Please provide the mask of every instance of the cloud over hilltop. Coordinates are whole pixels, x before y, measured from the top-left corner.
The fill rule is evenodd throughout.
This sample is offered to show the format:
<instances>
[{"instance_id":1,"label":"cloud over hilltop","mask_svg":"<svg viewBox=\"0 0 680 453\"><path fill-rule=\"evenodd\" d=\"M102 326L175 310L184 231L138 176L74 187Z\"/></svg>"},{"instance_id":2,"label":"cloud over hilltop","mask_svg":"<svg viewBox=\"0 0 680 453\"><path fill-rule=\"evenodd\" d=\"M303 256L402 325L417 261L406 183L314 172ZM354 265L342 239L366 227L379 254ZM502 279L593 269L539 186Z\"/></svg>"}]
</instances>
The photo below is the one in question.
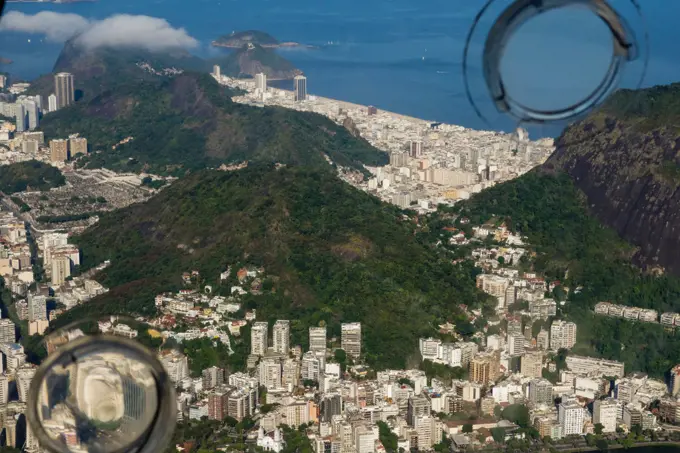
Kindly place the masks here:
<instances>
[{"instance_id":1,"label":"cloud over hilltop","mask_svg":"<svg viewBox=\"0 0 680 453\"><path fill-rule=\"evenodd\" d=\"M151 51L162 51L180 48L188 49L197 47L199 43L182 28L174 28L164 19L141 15L131 15L123 14L111 16L102 20L90 20L76 14L58 13L45 11L32 15L11 11L6 14L0 22L0 31L9 31L39 34L43 34L48 40L62 42L74 37L76 44L88 49L93 49L101 47L117 47L140 48Z\"/></svg>"}]
</instances>

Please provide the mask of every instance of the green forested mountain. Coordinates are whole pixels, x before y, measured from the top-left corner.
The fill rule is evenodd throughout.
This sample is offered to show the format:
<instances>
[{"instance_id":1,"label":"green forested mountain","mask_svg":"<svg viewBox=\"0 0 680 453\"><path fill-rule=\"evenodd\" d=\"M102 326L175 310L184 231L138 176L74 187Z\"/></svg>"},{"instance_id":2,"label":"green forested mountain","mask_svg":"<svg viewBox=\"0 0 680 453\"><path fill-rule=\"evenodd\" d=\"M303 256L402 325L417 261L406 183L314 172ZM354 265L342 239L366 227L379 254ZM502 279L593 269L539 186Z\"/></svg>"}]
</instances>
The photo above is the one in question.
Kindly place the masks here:
<instances>
[{"instance_id":1,"label":"green forested mountain","mask_svg":"<svg viewBox=\"0 0 680 453\"><path fill-rule=\"evenodd\" d=\"M43 191L64 185L66 181L60 170L52 166L35 160L0 166L0 191L8 194L30 190L34 191L37 190Z\"/></svg>"},{"instance_id":2,"label":"green forested mountain","mask_svg":"<svg viewBox=\"0 0 680 453\"><path fill-rule=\"evenodd\" d=\"M680 118L680 82L670 85L653 87L641 90L622 90L614 95L602 109L580 122L569 127L556 142L556 151L546 162L545 167L566 173L584 194L591 214L601 222L615 230L620 236L638 248L634 261L647 268L680 276L680 256L677 252L680 247L680 218L676 215L680 208Z\"/></svg>"},{"instance_id":3,"label":"green forested mountain","mask_svg":"<svg viewBox=\"0 0 680 453\"><path fill-rule=\"evenodd\" d=\"M566 174L537 169L517 179L495 186L476 195L459 207L461 216L470 218L473 223L489 221L504 222L511 228L524 234L537 253L535 265L537 270L545 273L549 278L561 280L571 291L562 314L578 323L578 342L573 352L625 361L627 371L643 371L660 378L677 362L680 355L680 335L666 331L658 324L637 323L595 315L592 311L595 303L606 300L621 304L665 311L680 311L680 279L672 276L655 276L644 273L633 265L632 259L635 249L618 237L615 231L605 226L588 213L586 198Z\"/></svg>"},{"instance_id":4,"label":"green forested mountain","mask_svg":"<svg viewBox=\"0 0 680 453\"><path fill-rule=\"evenodd\" d=\"M75 94L76 100L87 100L105 91L127 83L131 81L135 83L158 80L166 77L148 70L161 71L167 68L205 72L209 72L212 68L206 60L196 57L181 49L164 52L151 52L143 49L125 48L99 47L95 49L86 49L78 45L77 36L66 42L55 63L52 72L32 81L29 93L42 95L44 100L55 90L54 79L54 74L61 72L68 72L74 75ZM148 66L147 70L139 66L144 64Z\"/></svg>"},{"instance_id":5,"label":"green forested mountain","mask_svg":"<svg viewBox=\"0 0 680 453\"><path fill-rule=\"evenodd\" d=\"M94 152L83 162L91 167L103 166L110 169L134 171L143 170L164 174L183 174L187 171L218 165L223 162L256 161L328 167L325 155L338 164L363 169L362 164L379 165L387 163L387 154L370 146L364 139L353 137L347 130L321 115L275 107L260 108L233 103L228 89L219 85L207 74L184 73L175 77L151 81L133 81L108 89L99 95L46 116L41 126L48 138L61 137L76 132L87 138ZM133 137L129 142L113 149L115 145L129 137Z\"/></svg>"},{"instance_id":6,"label":"green forested mountain","mask_svg":"<svg viewBox=\"0 0 680 453\"><path fill-rule=\"evenodd\" d=\"M473 330L459 311L458 304L480 306L488 299L475 288L475 271L470 264L453 265L415 237L416 223L399 210L344 183L329 172L297 167L275 169L273 165L252 165L245 169L233 172L200 171L181 179L147 202L103 215L99 223L74 240L82 249L83 267L88 268L109 259L113 262L100 277L102 283L112 289L109 293L70 311L60 322L94 313L153 313L153 296L159 292L180 289L182 271L199 270L206 283L213 283L218 291L226 291L231 283L219 288L218 275L229 265L251 264L265 267L267 277L263 295L246 297L246 306L257 309L259 319L291 319L293 342L306 345L308 328L326 321L332 335L339 335L340 322L362 321L366 360L379 367L402 367L417 349L418 338L422 335L436 335L436 325L448 319L456 323L461 333L470 334Z\"/></svg>"}]
</instances>

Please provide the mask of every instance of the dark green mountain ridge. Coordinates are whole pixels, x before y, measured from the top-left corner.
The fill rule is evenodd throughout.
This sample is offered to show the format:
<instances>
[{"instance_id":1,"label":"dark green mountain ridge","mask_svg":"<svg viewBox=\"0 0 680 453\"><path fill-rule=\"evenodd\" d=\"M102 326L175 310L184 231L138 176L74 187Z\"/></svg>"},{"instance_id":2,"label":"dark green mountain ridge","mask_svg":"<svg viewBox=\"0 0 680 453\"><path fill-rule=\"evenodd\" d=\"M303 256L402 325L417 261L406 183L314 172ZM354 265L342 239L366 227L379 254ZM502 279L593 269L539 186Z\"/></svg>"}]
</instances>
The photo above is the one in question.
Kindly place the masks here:
<instances>
[{"instance_id":1,"label":"dark green mountain ridge","mask_svg":"<svg viewBox=\"0 0 680 453\"><path fill-rule=\"evenodd\" d=\"M91 98L107 90L132 81L149 81L164 78L164 69L174 69L184 71L211 72L214 65L220 65L225 76L255 75L254 68L276 78L291 78L297 73L295 67L287 60L270 49L259 48L255 51L246 53L239 51L226 55L209 59L202 59L183 49L172 49L154 52L139 48L129 48L99 47L95 49L87 49L77 44L77 36L66 42L55 63L52 72L33 81L29 92L45 97L54 92L53 73L66 72L73 73L77 97ZM143 69L140 65L149 66Z\"/></svg>"},{"instance_id":2,"label":"dark green mountain ridge","mask_svg":"<svg viewBox=\"0 0 680 453\"><path fill-rule=\"evenodd\" d=\"M677 155L680 150L677 121L680 116L680 84L635 91L624 90L618 93L599 111L567 129L556 142L557 149L544 165L517 179L483 191L457 207L461 217L467 217L475 224L491 221L498 223L504 222L512 229L525 235L537 255L533 267L551 280L559 280L571 290L559 316L577 322L577 342L573 353L598 356L625 362L627 372L641 371L660 378L675 364L680 353L680 333L666 330L658 324L633 322L594 314L592 310L597 302L604 301L667 312L680 312L680 279L674 275L678 273L677 214L678 202ZM649 271L660 263L670 272L661 276Z\"/></svg>"},{"instance_id":3,"label":"dark green mountain ridge","mask_svg":"<svg viewBox=\"0 0 680 453\"><path fill-rule=\"evenodd\" d=\"M274 291L244 299L247 307L256 308L260 320L292 319L293 342L306 345L308 328L325 320L333 334L339 335L339 322L359 321L364 323L364 346L368 361L379 367L403 367L416 349L418 338L423 335L436 335L436 325L449 319L468 335L473 331L458 308L460 302L475 308L488 299L475 288L475 272L470 264L453 265L414 236L415 223L396 208L350 186L328 172L298 167L276 169L272 166L253 165L235 172L201 171L181 179L147 202L102 215L101 221L74 240L82 248L83 268L87 269L109 258L113 264L97 277L112 291L68 312L58 323L88 315L115 313L148 314L154 311L153 297L158 293L181 288L181 272L196 269L218 291L228 291L231 282L220 288L217 276L229 265L251 264L264 267L268 276L281 278L273 283Z\"/></svg>"},{"instance_id":4,"label":"dark green mountain ridge","mask_svg":"<svg viewBox=\"0 0 680 453\"><path fill-rule=\"evenodd\" d=\"M675 275L680 275L680 190L680 83L636 91L624 90L614 95L601 111L568 128L556 143L556 150L543 167L567 173L586 197L590 212L604 224L613 228L619 235L639 248L635 261L650 269L662 269Z\"/></svg>"},{"instance_id":5,"label":"dark green mountain ridge","mask_svg":"<svg viewBox=\"0 0 680 453\"><path fill-rule=\"evenodd\" d=\"M365 140L351 136L347 130L321 115L275 107L258 108L231 102L231 90L217 84L209 74L184 73L174 77L148 81L131 81L106 90L99 95L47 116L41 125L47 138L63 137L76 132L87 138L95 152L86 158L84 163L91 167L103 166L115 170L138 171L142 169L163 174L178 174L226 162L255 161L273 162L329 168L325 155L337 164L362 170L362 164L383 165L387 162L387 154L370 146ZM115 149L111 147L128 137L133 137L132 141Z\"/></svg>"}]
</instances>

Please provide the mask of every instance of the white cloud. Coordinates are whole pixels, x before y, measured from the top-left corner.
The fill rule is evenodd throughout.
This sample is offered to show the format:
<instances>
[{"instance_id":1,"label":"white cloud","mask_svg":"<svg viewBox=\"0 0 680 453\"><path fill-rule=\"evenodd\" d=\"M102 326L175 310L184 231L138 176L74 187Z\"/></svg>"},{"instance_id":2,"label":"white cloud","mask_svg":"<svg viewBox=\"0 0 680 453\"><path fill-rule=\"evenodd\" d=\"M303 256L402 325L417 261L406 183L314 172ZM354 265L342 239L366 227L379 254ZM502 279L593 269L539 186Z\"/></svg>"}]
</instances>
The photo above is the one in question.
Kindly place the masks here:
<instances>
[{"instance_id":1,"label":"white cloud","mask_svg":"<svg viewBox=\"0 0 680 453\"><path fill-rule=\"evenodd\" d=\"M141 48L153 51L160 51L178 48L193 48L198 45L198 41L192 37L182 28L173 28L166 20L147 16L123 15L115 15L101 21L96 22L76 38L76 42L87 48L95 48L104 46L119 47L130 47Z\"/></svg>"},{"instance_id":2,"label":"white cloud","mask_svg":"<svg viewBox=\"0 0 680 453\"><path fill-rule=\"evenodd\" d=\"M49 11L43 11L33 15L29 15L16 11L9 11L4 15L0 21L0 31L11 31L38 34L44 34L47 39L60 42L66 40L88 28L91 24L88 20L81 16L76 14L71 14L57 13Z\"/></svg>"},{"instance_id":3,"label":"white cloud","mask_svg":"<svg viewBox=\"0 0 680 453\"><path fill-rule=\"evenodd\" d=\"M198 47L198 41L192 37L182 28L174 28L166 20L142 15L115 15L105 19L97 21L89 20L76 14L68 14L45 11L32 15L11 11L6 14L0 22L0 31L10 31L39 34L43 34L50 40L61 42L65 41L77 35L76 43L81 46L90 49L101 47L125 47L140 48L152 51L160 51L181 48L187 49Z\"/></svg>"}]
</instances>

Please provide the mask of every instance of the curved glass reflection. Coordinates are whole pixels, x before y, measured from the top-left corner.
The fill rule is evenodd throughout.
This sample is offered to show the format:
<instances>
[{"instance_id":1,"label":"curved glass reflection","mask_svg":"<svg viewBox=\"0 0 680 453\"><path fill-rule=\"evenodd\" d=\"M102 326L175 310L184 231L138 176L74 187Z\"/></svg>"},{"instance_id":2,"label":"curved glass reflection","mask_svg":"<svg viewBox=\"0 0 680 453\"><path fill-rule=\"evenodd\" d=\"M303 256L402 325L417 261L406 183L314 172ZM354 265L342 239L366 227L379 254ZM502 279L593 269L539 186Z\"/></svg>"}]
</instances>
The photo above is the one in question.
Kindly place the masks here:
<instances>
[{"instance_id":1,"label":"curved glass reflection","mask_svg":"<svg viewBox=\"0 0 680 453\"><path fill-rule=\"evenodd\" d=\"M47 371L37 403L40 422L49 437L64 444L71 451L110 452L129 447L137 442L155 420L159 405L156 381L148 365L138 360L116 352L99 352L76 357L71 355L58 362Z\"/></svg>"}]
</instances>

